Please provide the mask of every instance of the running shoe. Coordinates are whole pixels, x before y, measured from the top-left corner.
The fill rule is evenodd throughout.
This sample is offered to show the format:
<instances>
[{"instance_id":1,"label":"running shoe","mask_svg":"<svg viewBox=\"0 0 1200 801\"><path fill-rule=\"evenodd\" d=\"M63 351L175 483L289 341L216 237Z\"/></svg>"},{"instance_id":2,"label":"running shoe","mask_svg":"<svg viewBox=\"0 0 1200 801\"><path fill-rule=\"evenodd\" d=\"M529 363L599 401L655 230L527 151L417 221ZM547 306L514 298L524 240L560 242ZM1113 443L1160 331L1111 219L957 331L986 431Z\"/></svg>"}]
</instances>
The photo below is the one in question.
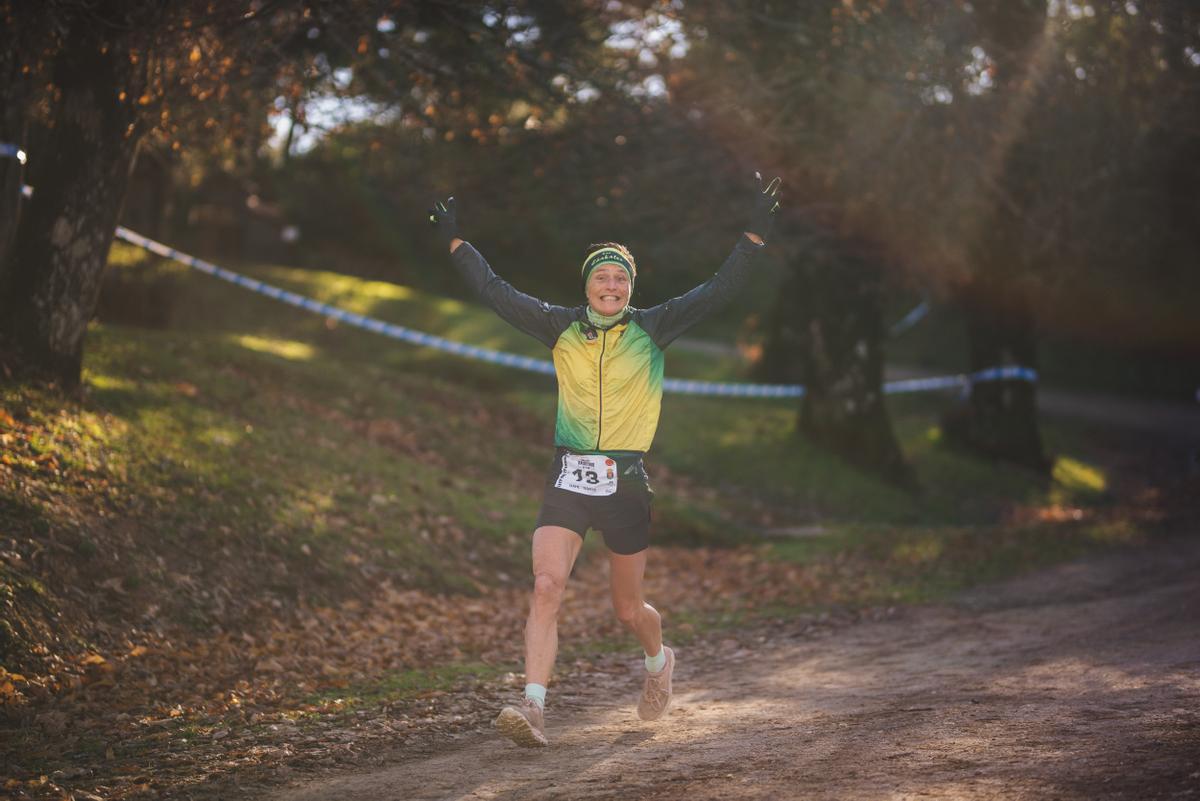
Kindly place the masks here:
<instances>
[{"instance_id":1,"label":"running shoe","mask_svg":"<svg viewBox=\"0 0 1200 801\"><path fill-rule=\"evenodd\" d=\"M648 721L657 720L666 712L672 697L672 687L671 682L675 659L673 651L670 647L662 646L666 656L666 663L662 669L655 674L647 671L642 695L638 704L638 714L641 719Z\"/></svg>"},{"instance_id":2,"label":"running shoe","mask_svg":"<svg viewBox=\"0 0 1200 801\"><path fill-rule=\"evenodd\" d=\"M544 710L532 698L524 698L520 703L503 707L494 725L506 736L519 746L528 747L543 747L549 744L544 732Z\"/></svg>"}]
</instances>

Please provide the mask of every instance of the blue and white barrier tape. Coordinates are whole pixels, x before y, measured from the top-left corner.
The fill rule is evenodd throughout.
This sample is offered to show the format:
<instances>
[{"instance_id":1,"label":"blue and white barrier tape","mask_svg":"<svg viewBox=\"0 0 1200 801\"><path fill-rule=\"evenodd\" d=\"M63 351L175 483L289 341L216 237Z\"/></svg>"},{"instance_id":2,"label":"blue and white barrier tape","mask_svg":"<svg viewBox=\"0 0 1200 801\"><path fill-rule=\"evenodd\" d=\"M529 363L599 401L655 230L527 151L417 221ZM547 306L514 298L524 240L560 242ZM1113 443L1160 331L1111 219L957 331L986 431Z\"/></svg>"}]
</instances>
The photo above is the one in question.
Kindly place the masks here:
<instances>
[{"instance_id":1,"label":"blue and white barrier tape","mask_svg":"<svg viewBox=\"0 0 1200 801\"><path fill-rule=\"evenodd\" d=\"M117 237L169 259L276 300L399 340L486 362L543 374L555 374L553 362L465 344L344 310L236 273L174 249L122 227L115 230ZM806 391L802 385L776 385L665 379L664 391L681 394L765 398L802 397ZM1036 371L1022 367L995 367L974 374L891 382L884 384L884 392L889 394L969 386L973 381L1016 380L1037 381Z\"/></svg>"},{"instance_id":2,"label":"blue and white barrier tape","mask_svg":"<svg viewBox=\"0 0 1200 801\"><path fill-rule=\"evenodd\" d=\"M17 145L12 143L0 142L0 157L7 158L14 158L22 165L26 164L26 153Z\"/></svg>"},{"instance_id":3,"label":"blue and white barrier tape","mask_svg":"<svg viewBox=\"0 0 1200 801\"><path fill-rule=\"evenodd\" d=\"M785 398L800 397L805 394L805 388L801 385L781 385L717 382L667 378L663 383L664 391L678 394L767 398Z\"/></svg>"},{"instance_id":4,"label":"blue and white barrier tape","mask_svg":"<svg viewBox=\"0 0 1200 801\"><path fill-rule=\"evenodd\" d=\"M891 327L889 331L889 336L895 337L903 333L912 327L929 313L931 306L927 298L925 299Z\"/></svg>"},{"instance_id":5,"label":"blue and white barrier tape","mask_svg":"<svg viewBox=\"0 0 1200 801\"><path fill-rule=\"evenodd\" d=\"M119 226L115 232L118 237L164 257L178 261L197 270L282 302L367 330L395 339L495 364L546 374L554 374L554 368L551 362L505 352L495 351L465 344L393 324L374 318L347 311L239 274L181 252Z\"/></svg>"},{"instance_id":6,"label":"blue and white barrier tape","mask_svg":"<svg viewBox=\"0 0 1200 801\"><path fill-rule=\"evenodd\" d=\"M900 380L883 383L884 394L896 394L957 388L966 389L973 383L1003 380L1019 380L1034 382L1038 379L1037 372L1030 368L1018 366L991 367L972 374ZM696 381L676 379L665 379L663 390L680 394L787 398L802 397L805 393L804 385L775 385Z\"/></svg>"}]
</instances>

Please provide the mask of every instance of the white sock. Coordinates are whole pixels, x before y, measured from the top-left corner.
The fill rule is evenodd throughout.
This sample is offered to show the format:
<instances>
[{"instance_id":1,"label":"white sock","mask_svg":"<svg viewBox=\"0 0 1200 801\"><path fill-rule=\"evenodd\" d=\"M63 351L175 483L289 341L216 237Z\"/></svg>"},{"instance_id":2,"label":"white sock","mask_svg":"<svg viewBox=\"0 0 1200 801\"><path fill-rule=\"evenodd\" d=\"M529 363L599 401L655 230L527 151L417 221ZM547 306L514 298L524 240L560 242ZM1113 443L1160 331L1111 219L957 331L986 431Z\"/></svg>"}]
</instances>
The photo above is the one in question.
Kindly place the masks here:
<instances>
[{"instance_id":1,"label":"white sock","mask_svg":"<svg viewBox=\"0 0 1200 801\"><path fill-rule=\"evenodd\" d=\"M526 684L524 694L526 698L533 699L540 707L544 708L547 688L541 684L531 683Z\"/></svg>"},{"instance_id":2,"label":"white sock","mask_svg":"<svg viewBox=\"0 0 1200 801\"><path fill-rule=\"evenodd\" d=\"M647 653L645 657L645 666L647 670L652 673L656 673L662 670L666 664L665 648L660 647L660 651L656 656L652 656Z\"/></svg>"}]
</instances>

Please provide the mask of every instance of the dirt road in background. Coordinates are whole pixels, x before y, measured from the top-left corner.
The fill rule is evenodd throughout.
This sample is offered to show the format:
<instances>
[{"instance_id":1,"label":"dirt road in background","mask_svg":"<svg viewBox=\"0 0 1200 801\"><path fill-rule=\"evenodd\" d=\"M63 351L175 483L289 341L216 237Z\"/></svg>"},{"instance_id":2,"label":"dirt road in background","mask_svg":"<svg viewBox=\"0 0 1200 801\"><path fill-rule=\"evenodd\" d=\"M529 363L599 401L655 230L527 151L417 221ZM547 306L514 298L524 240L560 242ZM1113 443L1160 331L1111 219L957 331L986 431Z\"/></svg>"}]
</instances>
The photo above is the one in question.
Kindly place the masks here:
<instances>
[{"instance_id":1,"label":"dirt road in background","mask_svg":"<svg viewBox=\"0 0 1200 801\"><path fill-rule=\"evenodd\" d=\"M636 664L601 670L552 688L547 724L552 747L535 751L519 749L487 730L453 747L376 770L290 786L273 796L280 801L367 799L747 799L1163 799L1200 797L1200 537L1075 563L965 595L950 605L909 609L886 621L853 625L814 639L809 632L778 630L756 647L730 641L680 650L676 701L665 720L645 725L635 718Z\"/></svg>"}]
</instances>

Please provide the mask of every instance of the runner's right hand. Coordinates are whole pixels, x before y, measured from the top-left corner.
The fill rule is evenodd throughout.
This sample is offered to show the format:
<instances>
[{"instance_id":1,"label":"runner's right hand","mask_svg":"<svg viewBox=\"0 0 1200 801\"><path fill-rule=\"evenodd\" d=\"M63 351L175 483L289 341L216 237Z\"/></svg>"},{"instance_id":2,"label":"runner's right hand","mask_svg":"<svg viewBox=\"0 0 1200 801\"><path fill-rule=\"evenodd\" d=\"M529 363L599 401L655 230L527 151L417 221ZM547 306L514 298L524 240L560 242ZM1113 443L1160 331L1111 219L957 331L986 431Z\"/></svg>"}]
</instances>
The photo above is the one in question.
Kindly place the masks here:
<instances>
[{"instance_id":1,"label":"runner's right hand","mask_svg":"<svg viewBox=\"0 0 1200 801\"><path fill-rule=\"evenodd\" d=\"M430 223L436 228L439 238L449 247L450 243L458 237L455 198L451 196L444 201L436 201L433 207L428 212Z\"/></svg>"}]
</instances>

